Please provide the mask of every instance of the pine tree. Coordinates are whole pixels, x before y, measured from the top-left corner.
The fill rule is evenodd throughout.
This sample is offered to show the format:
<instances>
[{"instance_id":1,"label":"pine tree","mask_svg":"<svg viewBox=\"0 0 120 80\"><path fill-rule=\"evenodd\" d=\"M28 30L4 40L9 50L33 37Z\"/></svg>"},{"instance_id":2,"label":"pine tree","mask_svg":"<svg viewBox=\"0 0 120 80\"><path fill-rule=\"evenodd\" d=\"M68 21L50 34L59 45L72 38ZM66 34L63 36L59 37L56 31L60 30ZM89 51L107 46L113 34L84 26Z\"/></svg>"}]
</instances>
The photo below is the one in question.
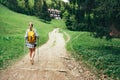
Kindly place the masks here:
<instances>
[{"instance_id":1,"label":"pine tree","mask_svg":"<svg viewBox=\"0 0 120 80\"><path fill-rule=\"evenodd\" d=\"M45 0L43 0L43 6L42 6L40 18L44 19L45 21L49 21L50 20L50 16L48 12L48 7Z\"/></svg>"},{"instance_id":2,"label":"pine tree","mask_svg":"<svg viewBox=\"0 0 120 80\"><path fill-rule=\"evenodd\" d=\"M35 0L34 3L34 13L35 15L40 17L41 13L42 5L42 0Z\"/></svg>"},{"instance_id":3,"label":"pine tree","mask_svg":"<svg viewBox=\"0 0 120 80\"><path fill-rule=\"evenodd\" d=\"M24 0L25 2L25 8L26 14L30 14L29 11L30 13L29 1L30 0Z\"/></svg>"}]
</instances>

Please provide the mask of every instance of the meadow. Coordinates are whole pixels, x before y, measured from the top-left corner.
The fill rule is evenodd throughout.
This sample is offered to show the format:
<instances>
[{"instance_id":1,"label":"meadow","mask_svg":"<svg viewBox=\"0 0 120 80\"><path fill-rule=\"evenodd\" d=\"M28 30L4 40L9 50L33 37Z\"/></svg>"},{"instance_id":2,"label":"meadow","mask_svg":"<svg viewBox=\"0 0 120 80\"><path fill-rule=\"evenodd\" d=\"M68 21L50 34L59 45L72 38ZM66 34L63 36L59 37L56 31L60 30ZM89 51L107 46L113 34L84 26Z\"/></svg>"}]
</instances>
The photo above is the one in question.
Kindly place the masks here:
<instances>
[{"instance_id":1,"label":"meadow","mask_svg":"<svg viewBox=\"0 0 120 80\"><path fill-rule=\"evenodd\" d=\"M114 79L115 80L119 80L120 78L120 39L114 38L112 40L108 40L108 42L106 39L94 38L92 34L88 32L81 32L67 31L66 29L67 32L71 37L70 41L68 42L66 46L67 50L71 52L71 54L77 59L75 60L81 61L90 68L91 71L95 72L95 74L101 76L101 74L106 75L109 77Z\"/></svg>"},{"instance_id":2,"label":"meadow","mask_svg":"<svg viewBox=\"0 0 120 80\"><path fill-rule=\"evenodd\" d=\"M17 61L20 59L25 55L28 53L28 49L25 46L24 37L26 30L28 27L29 22L33 22L34 26L37 30L38 33L40 37L39 43L38 45L40 46L45 43L48 39L48 33L53 30L53 29L58 27L63 29L62 30L61 32L65 31L66 32L70 35L71 39L70 40L67 44L66 47L69 52L74 56L77 61L81 61L93 71L98 75L104 74L116 80L119 80L120 78L120 39L118 38L114 38L110 40L102 39L98 38L94 38L91 33L87 32L83 32L71 31L65 30L65 24L63 20L52 20L51 22L47 23L45 23L40 19L34 16L31 16L18 13L12 11L0 4L0 69L4 69L10 65L15 64L13 63ZM65 36L64 37L67 41L67 37Z\"/></svg>"},{"instance_id":3,"label":"meadow","mask_svg":"<svg viewBox=\"0 0 120 80\"><path fill-rule=\"evenodd\" d=\"M22 56L26 54L27 52L28 54L28 50L25 46L25 42L24 37L25 33L28 28L29 22L32 22L34 24L34 28L36 28L39 35L40 36L39 43L38 45L40 46L45 43L48 39L48 33L53 30L53 29L57 27L64 28L65 26L65 25L64 21L60 20L52 20L51 22L47 23L45 23L40 19L34 16L30 16L18 13L12 11L0 4L0 69L4 69L10 65L11 65L18 60L22 58Z\"/></svg>"}]
</instances>

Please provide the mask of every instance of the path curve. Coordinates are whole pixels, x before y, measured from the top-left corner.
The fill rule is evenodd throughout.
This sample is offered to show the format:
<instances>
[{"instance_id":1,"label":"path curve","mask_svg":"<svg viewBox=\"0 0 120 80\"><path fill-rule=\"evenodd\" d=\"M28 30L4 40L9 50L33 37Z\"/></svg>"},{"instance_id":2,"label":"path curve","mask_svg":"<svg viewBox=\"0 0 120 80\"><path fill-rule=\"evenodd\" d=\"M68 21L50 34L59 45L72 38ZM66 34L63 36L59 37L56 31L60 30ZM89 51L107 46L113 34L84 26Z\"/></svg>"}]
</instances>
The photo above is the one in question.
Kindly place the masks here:
<instances>
[{"instance_id":1,"label":"path curve","mask_svg":"<svg viewBox=\"0 0 120 80\"><path fill-rule=\"evenodd\" d=\"M0 72L0 80L97 80L97 78L88 70L79 65L75 62L73 58L69 57L66 51L65 46L65 41L63 37L63 34L59 33L59 28L55 28L52 32L49 33L49 38L48 42L43 45L37 49L35 58L35 62L34 65L31 65L29 59L29 55L26 55L25 57L9 68L5 70L1 71ZM39 53L39 54L37 53L38 51Z\"/></svg>"}]
</instances>

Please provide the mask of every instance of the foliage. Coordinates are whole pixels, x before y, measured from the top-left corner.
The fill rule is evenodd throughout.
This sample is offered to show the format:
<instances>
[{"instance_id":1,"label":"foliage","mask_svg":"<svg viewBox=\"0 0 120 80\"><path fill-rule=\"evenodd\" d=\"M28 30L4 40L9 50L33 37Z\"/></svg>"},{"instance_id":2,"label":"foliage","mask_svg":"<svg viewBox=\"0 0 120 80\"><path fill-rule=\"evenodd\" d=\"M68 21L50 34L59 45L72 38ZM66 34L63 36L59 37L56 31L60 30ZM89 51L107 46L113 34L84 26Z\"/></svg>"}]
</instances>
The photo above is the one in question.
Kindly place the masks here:
<instances>
[{"instance_id":1,"label":"foliage","mask_svg":"<svg viewBox=\"0 0 120 80\"><path fill-rule=\"evenodd\" d=\"M17 11L18 5L17 0L0 0L0 4L1 2L2 4L7 6L11 9L15 11Z\"/></svg>"},{"instance_id":2,"label":"foliage","mask_svg":"<svg viewBox=\"0 0 120 80\"><path fill-rule=\"evenodd\" d=\"M34 10L36 12L34 12L36 16L37 16L42 19L46 21L44 22L48 21L51 21L50 14L49 16L48 10L48 6L45 0L35 0L34 3L35 1Z\"/></svg>"},{"instance_id":3,"label":"foliage","mask_svg":"<svg viewBox=\"0 0 120 80\"><path fill-rule=\"evenodd\" d=\"M43 5L41 9L40 18L45 20L46 21L50 21L51 20L50 16L48 12L48 7L45 0L43 1Z\"/></svg>"},{"instance_id":4,"label":"foliage","mask_svg":"<svg viewBox=\"0 0 120 80\"><path fill-rule=\"evenodd\" d=\"M100 37L104 37L105 35L107 39L111 38L110 33L112 31L111 27L115 27L119 32L120 30L120 22L119 24L120 18L120 1L118 0L70 0L70 4L65 4L69 7L64 8L68 11L69 15L68 13L69 16L66 17L66 24L69 29L71 29L78 31L83 31L85 30L95 33L95 36ZM72 21L73 20L69 21L72 23L76 22L76 25L72 24L68 25L67 20L68 22L68 20L73 14L75 17L75 22L74 20ZM85 29L81 29L83 26L80 25L83 24L87 25L88 26L83 28ZM71 28L70 27L71 25Z\"/></svg>"},{"instance_id":5,"label":"foliage","mask_svg":"<svg viewBox=\"0 0 120 80\"><path fill-rule=\"evenodd\" d=\"M92 71L99 73L97 74L96 75L100 74L98 75L100 76L102 74L106 75L114 80L120 79L120 53L119 55L120 49L120 40L116 38L112 39L113 40L106 41L106 39L95 38L91 37L91 33L87 32L79 32L67 31L70 35L71 39L70 40L67 44L67 50L71 51L71 53L77 60L81 60L92 69L93 69Z\"/></svg>"},{"instance_id":6,"label":"foliage","mask_svg":"<svg viewBox=\"0 0 120 80\"><path fill-rule=\"evenodd\" d=\"M17 12L22 13L29 15L34 15L38 16L38 17L48 21L52 20L50 19L50 15L48 13L48 3L47 5L46 0L13 0L15 1L11 0L1 0L0 3L4 4L4 5L13 10Z\"/></svg>"},{"instance_id":7,"label":"foliage","mask_svg":"<svg viewBox=\"0 0 120 80\"><path fill-rule=\"evenodd\" d=\"M34 13L36 16L40 16L42 5L42 1L40 0L35 0L34 3Z\"/></svg>"}]
</instances>

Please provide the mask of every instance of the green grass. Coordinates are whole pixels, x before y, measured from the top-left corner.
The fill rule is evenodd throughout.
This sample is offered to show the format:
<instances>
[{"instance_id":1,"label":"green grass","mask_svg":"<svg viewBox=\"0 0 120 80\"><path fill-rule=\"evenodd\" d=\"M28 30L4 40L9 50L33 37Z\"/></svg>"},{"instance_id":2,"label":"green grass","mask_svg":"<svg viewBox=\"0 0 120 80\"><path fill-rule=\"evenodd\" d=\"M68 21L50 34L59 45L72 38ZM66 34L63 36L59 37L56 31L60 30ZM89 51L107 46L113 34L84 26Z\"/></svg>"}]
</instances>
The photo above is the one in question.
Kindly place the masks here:
<instances>
[{"instance_id":1,"label":"green grass","mask_svg":"<svg viewBox=\"0 0 120 80\"><path fill-rule=\"evenodd\" d=\"M49 24L47 23L42 22L41 20L36 17L32 16L29 16L18 13L12 11L0 4L0 69L5 68L12 63L17 60L24 55L25 55L24 50L24 37L26 30L28 27L29 22L33 22L34 26L37 30L38 33L40 37L40 45L44 44L48 39L48 32L52 31L55 27L64 28L65 26L64 22L61 20L57 21L59 20L52 20ZM26 54L28 50L27 48L26 48L25 47Z\"/></svg>"},{"instance_id":2,"label":"green grass","mask_svg":"<svg viewBox=\"0 0 120 80\"><path fill-rule=\"evenodd\" d=\"M90 33L86 32L79 32L67 31L70 35L71 36L71 40L67 43L67 48L73 55L77 60L81 60L92 69L97 71L98 75L99 73L101 74L105 74L114 79L117 80L118 77L120 80L120 39L117 39L115 38L111 40L107 41L105 39L93 38Z\"/></svg>"}]
</instances>

